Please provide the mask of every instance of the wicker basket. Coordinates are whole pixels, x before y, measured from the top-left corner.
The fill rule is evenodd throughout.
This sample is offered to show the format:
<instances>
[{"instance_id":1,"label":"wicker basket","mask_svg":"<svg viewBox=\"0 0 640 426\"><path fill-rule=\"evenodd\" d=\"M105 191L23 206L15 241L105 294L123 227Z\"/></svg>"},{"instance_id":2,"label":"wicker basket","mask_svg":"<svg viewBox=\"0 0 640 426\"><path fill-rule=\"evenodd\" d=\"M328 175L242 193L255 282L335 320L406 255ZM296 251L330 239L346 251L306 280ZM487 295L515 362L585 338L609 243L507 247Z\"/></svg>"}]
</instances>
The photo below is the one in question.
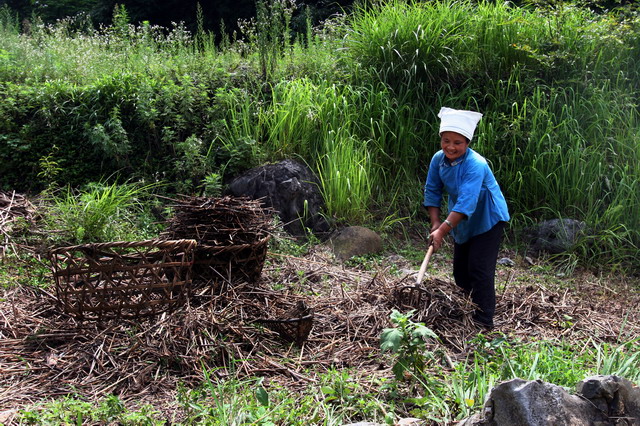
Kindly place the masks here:
<instances>
[{"instance_id":1,"label":"wicker basket","mask_svg":"<svg viewBox=\"0 0 640 426\"><path fill-rule=\"evenodd\" d=\"M60 307L67 313L80 319L104 319L135 318L153 315L175 308L184 302L191 282L191 271L196 244L195 240L146 240L148 241L98 243L58 248L50 251L49 256L56 287L56 294Z\"/></svg>"},{"instance_id":2,"label":"wicker basket","mask_svg":"<svg viewBox=\"0 0 640 426\"><path fill-rule=\"evenodd\" d=\"M283 318L275 319L265 319L267 318L256 319L254 322L262 325L278 333L282 339L300 346L307 340L313 326L314 318L314 311L302 301L298 301L297 305L291 310L283 315Z\"/></svg>"},{"instance_id":3,"label":"wicker basket","mask_svg":"<svg viewBox=\"0 0 640 426\"><path fill-rule=\"evenodd\" d=\"M197 246L194 260L193 273L193 277L194 281L203 282L215 281L221 279L231 282L238 279L242 279L250 282L254 282L260 277L264 264L267 253L270 236L266 236L260 240L249 244L241 244L222 246L215 246L200 244Z\"/></svg>"},{"instance_id":4,"label":"wicker basket","mask_svg":"<svg viewBox=\"0 0 640 426\"><path fill-rule=\"evenodd\" d=\"M195 239L198 245L195 251L193 275L194 285L215 286L220 283L244 280L251 282L257 281L261 274L266 256L271 233L273 212L269 209L261 207L261 201L240 197L207 198L203 197L186 197L173 206L175 214L169 221L167 231L162 235L169 239Z\"/></svg>"}]
</instances>

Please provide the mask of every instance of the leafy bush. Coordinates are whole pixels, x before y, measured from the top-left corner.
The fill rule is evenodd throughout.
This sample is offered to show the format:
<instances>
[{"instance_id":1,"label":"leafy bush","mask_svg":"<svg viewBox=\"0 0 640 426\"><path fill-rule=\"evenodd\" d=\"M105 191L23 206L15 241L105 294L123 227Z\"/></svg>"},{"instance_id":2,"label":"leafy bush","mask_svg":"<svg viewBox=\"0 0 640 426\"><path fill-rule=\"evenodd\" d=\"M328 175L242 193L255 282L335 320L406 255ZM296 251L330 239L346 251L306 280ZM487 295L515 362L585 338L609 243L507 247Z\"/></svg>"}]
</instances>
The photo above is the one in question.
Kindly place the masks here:
<instances>
[{"instance_id":1,"label":"leafy bush","mask_svg":"<svg viewBox=\"0 0 640 426\"><path fill-rule=\"evenodd\" d=\"M413 2L399 1L362 3L353 14L336 17L297 40L286 36L293 2L261 7L260 21L242 25L244 40L235 36L216 48L201 28L195 39L180 23L166 30L148 24L129 25L123 9L114 26L94 30L80 18L46 26L34 19L26 34L17 34L14 18L5 12L0 18L0 187L36 191L49 185L47 173L55 172L57 181L75 187L115 174L124 179L167 182L167 192L201 192L208 176L219 175L222 183L246 168L285 157L300 157L320 175L331 218L362 224L372 217L394 215L418 218L419 194L430 156L438 149L437 112L441 105L480 110L485 114L472 147L489 159L513 212L512 230L542 218L569 217L584 221L595 232L579 244L563 263L602 265L602 256L612 265L628 270L640 262L638 182L638 111L640 23L637 13L597 13L571 4L519 7L509 3ZM271 28L268 19L278 20Z\"/></svg>"}]
</instances>

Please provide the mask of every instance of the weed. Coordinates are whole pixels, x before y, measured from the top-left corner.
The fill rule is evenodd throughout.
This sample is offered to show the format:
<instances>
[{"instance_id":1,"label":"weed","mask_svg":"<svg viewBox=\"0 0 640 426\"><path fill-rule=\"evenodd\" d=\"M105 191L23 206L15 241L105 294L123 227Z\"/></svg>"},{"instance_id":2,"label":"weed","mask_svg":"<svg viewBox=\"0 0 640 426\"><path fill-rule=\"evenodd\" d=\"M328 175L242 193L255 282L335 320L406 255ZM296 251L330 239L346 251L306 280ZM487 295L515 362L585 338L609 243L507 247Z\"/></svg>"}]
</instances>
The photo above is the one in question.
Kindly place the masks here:
<instances>
[{"instance_id":1,"label":"weed","mask_svg":"<svg viewBox=\"0 0 640 426\"><path fill-rule=\"evenodd\" d=\"M47 288L51 282L50 277L51 272L49 266L30 254L16 253L8 253L7 255L0 258L0 287L7 288L13 288L19 286L26 286L40 288Z\"/></svg>"},{"instance_id":2,"label":"weed","mask_svg":"<svg viewBox=\"0 0 640 426\"><path fill-rule=\"evenodd\" d=\"M387 328L382 331L381 338L381 347L382 351L390 351L396 355L397 359L392 368L393 373L398 380L405 380L411 377L422 377L425 371L426 361L432 357L431 353L426 352L426 343L425 339L438 339L438 336L430 329L421 323L416 323L410 320L414 312L413 310L403 314L394 309L389 317L395 328Z\"/></svg>"},{"instance_id":3,"label":"weed","mask_svg":"<svg viewBox=\"0 0 640 426\"><path fill-rule=\"evenodd\" d=\"M324 397L324 401L329 405L339 407L342 412L347 416L351 418L364 418L373 420L386 417L384 408L384 404L377 395L368 393L361 384L362 380L353 376L349 370L344 370L340 371L332 369L321 377L320 391Z\"/></svg>"},{"instance_id":4,"label":"weed","mask_svg":"<svg viewBox=\"0 0 640 426\"><path fill-rule=\"evenodd\" d=\"M222 176L219 174L214 172L205 176L203 180L203 195L209 197L217 197L221 196L222 192Z\"/></svg>"},{"instance_id":5,"label":"weed","mask_svg":"<svg viewBox=\"0 0 640 426\"><path fill-rule=\"evenodd\" d=\"M379 269L382 264L382 259L381 255L377 254L368 254L364 255L359 255L353 256L344 262L345 266L352 268L357 268L362 269L368 271Z\"/></svg>"},{"instance_id":6,"label":"weed","mask_svg":"<svg viewBox=\"0 0 640 426\"><path fill-rule=\"evenodd\" d=\"M138 411L128 411L122 401L114 395L109 395L95 405L82 400L75 396L68 396L42 404L20 410L19 415L20 424L109 424L114 423L126 425L160 425L165 423L160 418L159 413L149 406L144 406Z\"/></svg>"}]
</instances>

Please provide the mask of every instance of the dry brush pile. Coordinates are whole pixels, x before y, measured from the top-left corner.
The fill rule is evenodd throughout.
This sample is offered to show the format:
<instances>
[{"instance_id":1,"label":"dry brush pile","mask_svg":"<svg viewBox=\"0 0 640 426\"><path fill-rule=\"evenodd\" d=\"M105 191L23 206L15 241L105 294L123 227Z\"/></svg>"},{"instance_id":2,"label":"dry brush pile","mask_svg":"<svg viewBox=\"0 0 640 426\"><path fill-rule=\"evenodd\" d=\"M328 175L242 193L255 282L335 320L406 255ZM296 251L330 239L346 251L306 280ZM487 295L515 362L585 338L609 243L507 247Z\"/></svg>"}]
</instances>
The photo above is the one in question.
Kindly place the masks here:
<instances>
[{"instance_id":1,"label":"dry brush pile","mask_svg":"<svg viewBox=\"0 0 640 426\"><path fill-rule=\"evenodd\" d=\"M441 337L429 345L446 351L449 360L464 359L468 340L479 331L470 322L471 304L450 280L433 278L416 288L412 274L400 277L389 272L389 268L368 271L347 267L336 261L326 247L318 246L302 258L269 252L263 271L255 281L219 279L196 286L186 303L176 309L150 318L83 321L60 310L53 294L47 290L25 287L5 288L0 305L0 411L71 393L79 393L96 399L112 393L126 400L153 401L172 398L178 384L195 385L202 381L206 370L220 379L235 376L263 376L293 388L318 382L318 374L332 368L352 367L373 375L390 373L379 349L380 332L390 326L389 315L392 309L416 311L413 320L423 322ZM606 294L613 291L597 283L583 282L578 291L549 289L539 284L517 285L509 273L506 287L498 295L497 327L495 331L528 339L583 339L588 336L604 342L639 334L638 292Z\"/></svg>"}]
</instances>

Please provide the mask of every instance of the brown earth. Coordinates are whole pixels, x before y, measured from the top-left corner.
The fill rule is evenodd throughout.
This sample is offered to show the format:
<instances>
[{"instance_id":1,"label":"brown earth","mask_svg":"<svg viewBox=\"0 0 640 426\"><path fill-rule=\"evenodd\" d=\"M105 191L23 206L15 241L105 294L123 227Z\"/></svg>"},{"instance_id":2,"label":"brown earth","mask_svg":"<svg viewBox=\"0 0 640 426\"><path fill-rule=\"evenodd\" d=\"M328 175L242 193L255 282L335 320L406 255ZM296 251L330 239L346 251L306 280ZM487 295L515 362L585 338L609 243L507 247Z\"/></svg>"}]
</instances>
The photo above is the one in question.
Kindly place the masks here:
<instances>
[{"instance_id":1,"label":"brown earth","mask_svg":"<svg viewBox=\"0 0 640 426\"><path fill-rule=\"evenodd\" d=\"M238 282L199 286L186 305L153 318L108 320L103 322L81 321L63 312L56 302L53 280L47 289L3 284L0 296L0 413L14 413L17 408L71 393L94 401L112 393L127 402L175 410L178 384L194 386L202 382L207 371L219 378L260 376L295 391L319 382L319 375L333 368L351 368L365 376L391 376L389 357L380 353L380 333L390 325L389 316L393 308L403 312L415 310L412 320L426 323L440 338L429 343L429 349L443 353L445 366L466 358L474 349L469 342L480 333L521 341L544 340L580 343L586 341L618 343L630 341L640 335L640 278L598 274L578 270L566 277L557 276L548 264L524 259L507 250L499 255L515 260L515 267L499 266L497 274L497 312L495 329L489 332L475 328L470 320L473 307L452 282L450 270L450 247L432 256L425 280L419 287L414 283L421 259L409 259L392 253L367 261L340 263L324 245L316 246L300 257L269 252L260 280L253 284ZM3 232L0 268L5 278L34 266L48 264L37 249L15 243L6 229L12 218L5 214L0 216ZM20 200L15 194L0 201L15 208ZM19 253L22 260L7 260L8 253ZM29 215L29 206L23 199L20 205ZM412 242L410 247L419 247L422 242Z\"/></svg>"},{"instance_id":2,"label":"brown earth","mask_svg":"<svg viewBox=\"0 0 640 426\"><path fill-rule=\"evenodd\" d=\"M0 412L73 392L95 400L112 393L128 401L172 404L178 383L195 385L204 379L203 369L211 369L221 378L233 376L262 376L294 389L319 382L317 375L331 368L352 367L366 374L390 376L389 369L379 351L380 331L390 326L389 315L394 308L404 312L416 308L413 320L423 322L440 336L441 342L432 342L430 347L443 349L449 362L464 358L471 349L467 343L480 332L470 321L471 303L461 295L449 277L449 262L446 250L433 256L426 280L418 290L415 285L415 274L397 275L399 269L416 271L420 264L395 256L384 258L373 266L368 263L347 267L336 261L325 247L317 246L303 258L269 253L261 280L255 284L239 283L225 289L203 286L188 304L158 318L134 320L114 320L99 324L79 321L60 312L50 291L23 286L3 289L0 311ZM517 260L516 267L499 267L497 278L498 306L494 335L503 334L511 339L581 341L590 338L597 342L624 342L638 336L640 327L638 282L616 277L598 277L588 272L579 272L568 278L558 278L541 268ZM305 329L296 310L303 306L313 317L310 330ZM300 346L293 343L301 335Z\"/></svg>"}]
</instances>

